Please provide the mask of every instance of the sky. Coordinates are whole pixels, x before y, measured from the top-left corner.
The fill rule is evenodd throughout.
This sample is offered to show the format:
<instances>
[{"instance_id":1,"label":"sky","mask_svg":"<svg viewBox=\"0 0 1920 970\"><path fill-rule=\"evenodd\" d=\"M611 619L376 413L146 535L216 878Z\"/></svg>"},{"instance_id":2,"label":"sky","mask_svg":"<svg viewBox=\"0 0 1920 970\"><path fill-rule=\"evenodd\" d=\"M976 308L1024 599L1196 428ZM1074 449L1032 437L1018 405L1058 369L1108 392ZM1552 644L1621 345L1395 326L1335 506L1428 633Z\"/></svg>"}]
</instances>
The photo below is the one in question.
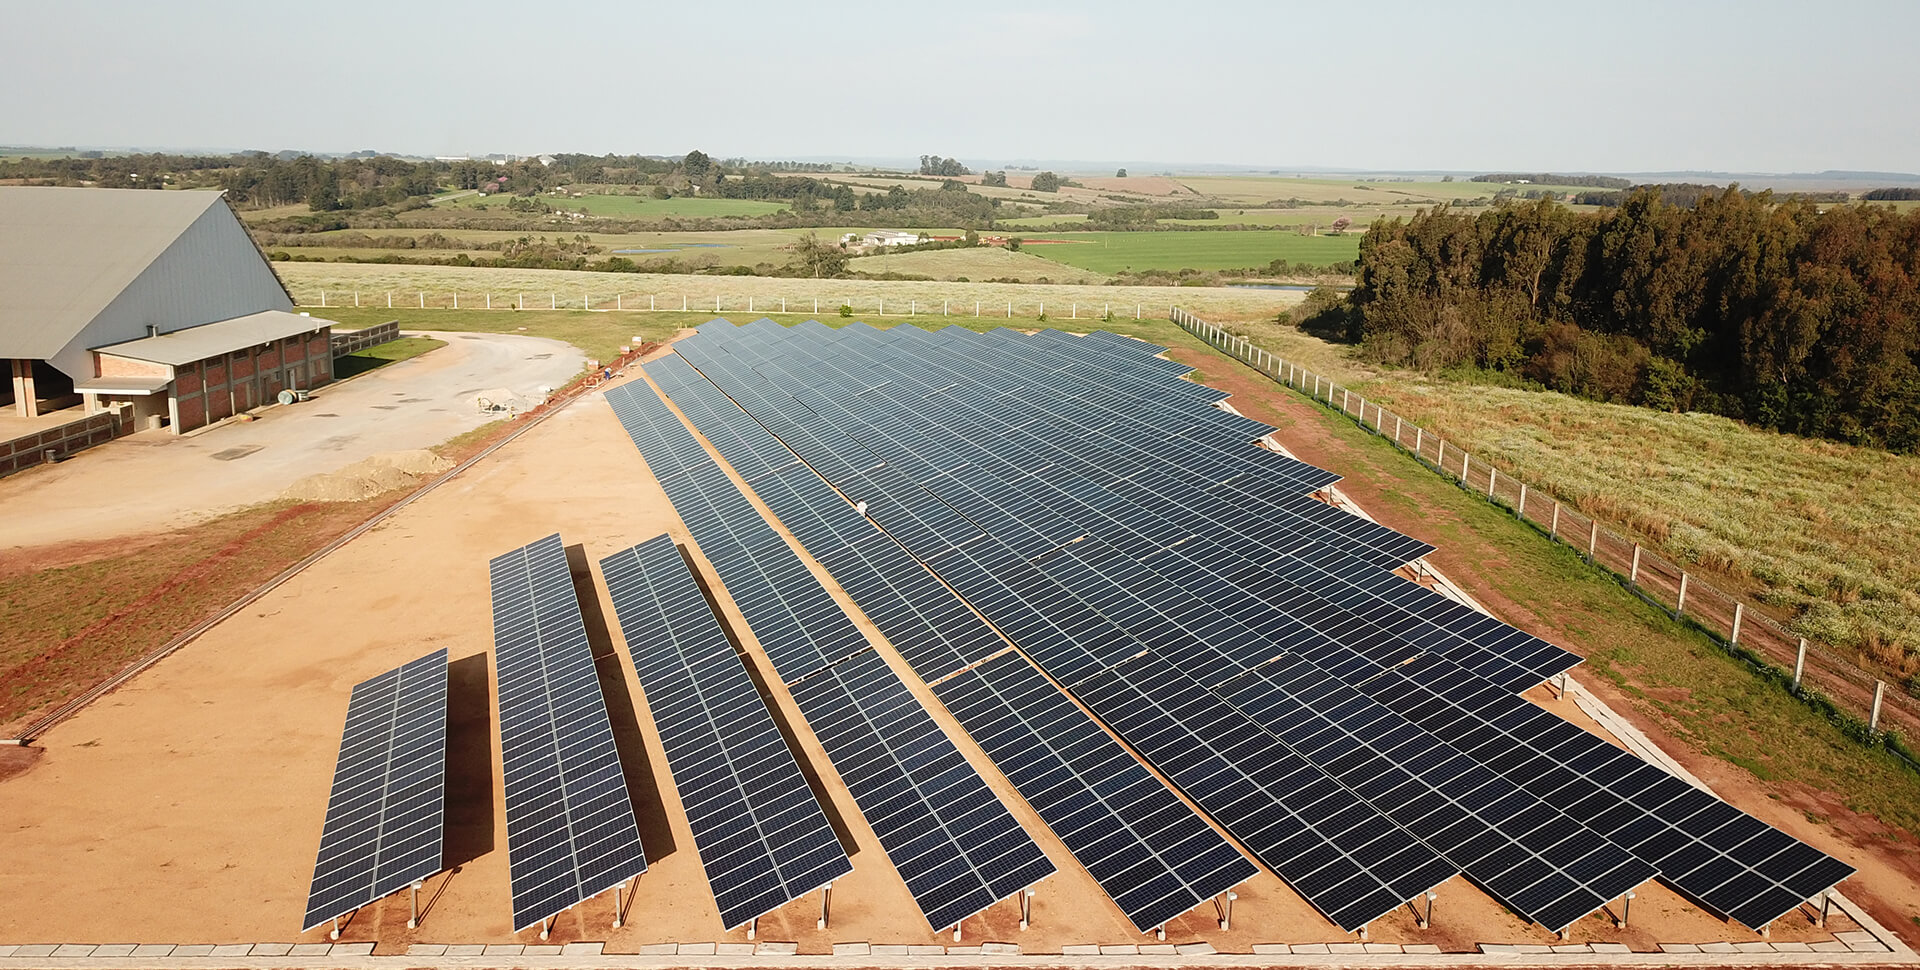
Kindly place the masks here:
<instances>
[{"instance_id":1,"label":"sky","mask_svg":"<svg viewBox=\"0 0 1920 970\"><path fill-rule=\"evenodd\" d=\"M818 3L492 2L179 3L0 0L10 44L0 63L0 144L388 152L424 155L567 152L676 155L697 148L717 157L875 159L941 154L973 164L1060 160L1389 171L1808 172L1832 169L1919 172L1920 4L1909 0L1482 2L1102 2Z\"/></svg>"}]
</instances>

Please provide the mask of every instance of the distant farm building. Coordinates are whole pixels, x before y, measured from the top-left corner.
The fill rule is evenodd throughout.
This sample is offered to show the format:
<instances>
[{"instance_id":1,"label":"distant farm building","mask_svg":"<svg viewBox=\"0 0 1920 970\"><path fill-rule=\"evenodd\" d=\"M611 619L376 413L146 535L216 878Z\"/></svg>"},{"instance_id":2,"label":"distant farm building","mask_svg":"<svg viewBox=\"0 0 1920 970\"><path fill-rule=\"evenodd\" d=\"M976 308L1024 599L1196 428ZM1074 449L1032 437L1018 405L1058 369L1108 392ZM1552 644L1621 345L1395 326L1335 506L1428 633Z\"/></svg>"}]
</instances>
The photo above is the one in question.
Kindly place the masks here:
<instances>
[{"instance_id":1,"label":"distant farm building","mask_svg":"<svg viewBox=\"0 0 1920 970\"><path fill-rule=\"evenodd\" d=\"M912 245L922 242L922 235L914 232L891 230L874 230L861 237L862 244L871 247L886 247Z\"/></svg>"},{"instance_id":2,"label":"distant farm building","mask_svg":"<svg viewBox=\"0 0 1920 970\"><path fill-rule=\"evenodd\" d=\"M332 381L331 322L296 314L290 296L229 205L218 192L0 186L0 359L11 379L0 391L0 443L37 434L51 451L54 433L67 421L99 424L115 433L162 428L181 433L270 402L284 389L306 389Z\"/></svg>"}]
</instances>

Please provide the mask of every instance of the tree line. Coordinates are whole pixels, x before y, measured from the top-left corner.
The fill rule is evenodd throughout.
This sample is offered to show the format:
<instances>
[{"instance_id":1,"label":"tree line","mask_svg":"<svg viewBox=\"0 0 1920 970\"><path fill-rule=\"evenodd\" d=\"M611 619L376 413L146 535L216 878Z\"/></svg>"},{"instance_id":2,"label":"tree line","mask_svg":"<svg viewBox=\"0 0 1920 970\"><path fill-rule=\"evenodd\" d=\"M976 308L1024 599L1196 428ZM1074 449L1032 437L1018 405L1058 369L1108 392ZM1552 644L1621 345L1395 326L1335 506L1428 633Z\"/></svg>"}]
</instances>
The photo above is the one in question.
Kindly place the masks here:
<instances>
[{"instance_id":1,"label":"tree line","mask_svg":"<svg viewBox=\"0 0 1920 970\"><path fill-rule=\"evenodd\" d=\"M1631 402L1665 410L1713 411L1777 430L1905 451L1920 449L1920 213L1867 204L1822 208L1809 201L1743 193L1736 185L1681 207L1650 188L1634 191L1616 209L1582 214L1548 202L1509 204L1471 216L1440 207L1403 220L1378 220L1362 239L1356 286L1342 323L1376 360L1434 370L1472 368L1515 374L1547 387L1600 400Z\"/></svg>"},{"instance_id":2,"label":"tree line","mask_svg":"<svg viewBox=\"0 0 1920 970\"><path fill-rule=\"evenodd\" d=\"M1566 175L1551 173L1491 173L1474 176L1470 181L1479 182L1510 183L1526 182L1561 186L1624 189L1631 187L1633 183L1623 178L1595 175Z\"/></svg>"}]
</instances>

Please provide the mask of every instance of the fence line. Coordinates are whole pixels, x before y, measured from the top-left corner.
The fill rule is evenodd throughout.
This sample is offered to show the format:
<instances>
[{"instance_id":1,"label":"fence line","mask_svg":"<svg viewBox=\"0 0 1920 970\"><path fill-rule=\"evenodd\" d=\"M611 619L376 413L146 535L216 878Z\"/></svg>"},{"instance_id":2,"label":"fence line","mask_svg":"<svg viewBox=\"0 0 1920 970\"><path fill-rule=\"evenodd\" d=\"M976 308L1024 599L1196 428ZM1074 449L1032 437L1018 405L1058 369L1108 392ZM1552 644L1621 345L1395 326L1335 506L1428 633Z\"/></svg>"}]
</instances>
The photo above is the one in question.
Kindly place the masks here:
<instances>
[{"instance_id":1,"label":"fence line","mask_svg":"<svg viewBox=\"0 0 1920 970\"><path fill-rule=\"evenodd\" d=\"M456 291L390 290L368 291L319 289L317 309L359 308L490 310L571 309L611 312L742 312L769 315L838 315L845 306L850 315L878 317L946 317L1073 320L1100 322L1123 318L1144 319L1147 304L1056 302L1050 319L1045 301L925 300L894 301L890 310L884 296L864 303L852 297L734 297L628 292L607 293L546 291L464 292Z\"/></svg>"},{"instance_id":2,"label":"fence line","mask_svg":"<svg viewBox=\"0 0 1920 970\"><path fill-rule=\"evenodd\" d=\"M1634 594L1679 619L1690 621L1763 676L1814 707L1846 733L1865 744L1883 746L1918 771L1920 763L1901 738L1920 737L1920 705L1901 690L1887 691L1884 682L1826 647L1789 632L1765 614L1688 572L1684 567L1502 469L1324 376L1255 345L1251 340L1175 307L1169 319L1189 332L1275 381L1355 421L1362 429L1387 439L1445 478L1541 529L1552 541L1568 545L1589 562L1614 574Z\"/></svg>"}]
</instances>

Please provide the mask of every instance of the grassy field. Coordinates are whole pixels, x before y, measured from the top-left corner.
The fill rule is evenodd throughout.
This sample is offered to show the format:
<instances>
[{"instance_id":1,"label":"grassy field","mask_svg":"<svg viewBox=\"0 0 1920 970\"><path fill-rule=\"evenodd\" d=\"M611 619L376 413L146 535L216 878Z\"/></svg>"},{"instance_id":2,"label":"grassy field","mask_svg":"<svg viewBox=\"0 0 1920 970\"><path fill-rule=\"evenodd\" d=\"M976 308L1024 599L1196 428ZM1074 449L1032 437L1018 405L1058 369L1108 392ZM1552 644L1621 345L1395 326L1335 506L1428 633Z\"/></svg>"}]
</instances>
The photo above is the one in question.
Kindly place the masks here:
<instances>
[{"instance_id":1,"label":"grassy field","mask_svg":"<svg viewBox=\"0 0 1920 970\"><path fill-rule=\"evenodd\" d=\"M1226 232L1074 232L1025 237L1025 251L1062 263L1101 273L1187 268L1210 270L1262 267L1275 259L1318 266L1357 259L1360 236L1356 233L1340 236L1302 236L1290 231L1268 230ZM1065 240L1054 245L1040 240Z\"/></svg>"},{"instance_id":2,"label":"grassy field","mask_svg":"<svg viewBox=\"0 0 1920 970\"><path fill-rule=\"evenodd\" d=\"M754 200L707 198L688 196L657 200L649 196L585 193L577 197L548 194L537 196L534 200L549 207L571 212L582 212L593 216L629 220L651 220L673 218L722 218L730 216L758 216L784 211L789 207L784 203ZM446 209L504 208L507 200L493 196L469 196L442 203Z\"/></svg>"},{"instance_id":3,"label":"grassy field","mask_svg":"<svg viewBox=\"0 0 1920 970\"><path fill-rule=\"evenodd\" d=\"M1715 583L1757 599L1798 634L1850 651L1906 676L1920 668L1920 458L1773 433L1708 414L1671 414L1555 394L1437 379L1371 367L1342 345L1329 344L1268 320L1237 325L1265 348L1352 386L1355 391L1515 474L1715 578Z\"/></svg>"},{"instance_id":4,"label":"grassy field","mask_svg":"<svg viewBox=\"0 0 1920 970\"><path fill-rule=\"evenodd\" d=\"M1013 252L1003 248L983 246L972 248L875 255L858 257L848 263L852 272L877 274L892 273L926 275L945 280L1015 279L1025 282L1043 281L1055 283L1104 283L1109 277L1024 252Z\"/></svg>"},{"instance_id":5,"label":"grassy field","mask_svg":"<svg viewBox=\"0 0 1920 970\"><path fill-rule=\"evenodd\" d=\"M1173 304L1222 320L1267 320L1303 299L1299 292L1223 287L1122 286L848 280L702 275L672 275L343 263L275 263L275 267L299 304L324 317L359 293L363 307L385 306L385 293L395 293L395 307L417 307L423 293L428 308L450 308L457 292L462 308L480 307L490 293L495 307L515 306L524 297L526 308L581 308L590 301L594 310L646 310L649 305L664 309L713 310L717 298L721 312L777 313L783 298L793 313L810 312L817 298L824 314L845 302L865 316L904 316L916 302L922 314L946 301L956 308L982 302L984 314L998 307L1003 317L1036 318L1043 306L1055 322L1070 320L1076 304L1083 320L1092 308L1110 305L1130 318L1135 305L1143 317L1164 318ZM328 311L319 311L324 289Z\"/></svg>"},{"instance_id":6,"label":"grassy field","mask_svg":"<svg viewBox=\"0 0 1920 970\"><path fill-rule=\"evenodd\" d=\"M333 362L333 373L336 380L350 378L402 360L410 359L447 345L444 341L423 337L403 337L359 351L355 354L335 358Z\"/></svg>"},{"instance_id":7,"label":"grassy field","mask_svg":"<svg viewBox=\"0 0 1920 970\"><path fill-rule=\"evenodd\" d=\"M1295 199L1311 203L1343 200L1364 205L1399 205L1414 203L1454 202L1481 197L1489 197L1504 189L1541 189L1564 193L1585 191L1580 187L1543 184L1522 186L1457 180L1453 182L1427 181L1367 181L1362 178L1294 178L1271 176L1196 176L1176 178L1179 183L1195 193L1225 201L1243 201L1251 203Z\"/></svg>"}]
</instances>

